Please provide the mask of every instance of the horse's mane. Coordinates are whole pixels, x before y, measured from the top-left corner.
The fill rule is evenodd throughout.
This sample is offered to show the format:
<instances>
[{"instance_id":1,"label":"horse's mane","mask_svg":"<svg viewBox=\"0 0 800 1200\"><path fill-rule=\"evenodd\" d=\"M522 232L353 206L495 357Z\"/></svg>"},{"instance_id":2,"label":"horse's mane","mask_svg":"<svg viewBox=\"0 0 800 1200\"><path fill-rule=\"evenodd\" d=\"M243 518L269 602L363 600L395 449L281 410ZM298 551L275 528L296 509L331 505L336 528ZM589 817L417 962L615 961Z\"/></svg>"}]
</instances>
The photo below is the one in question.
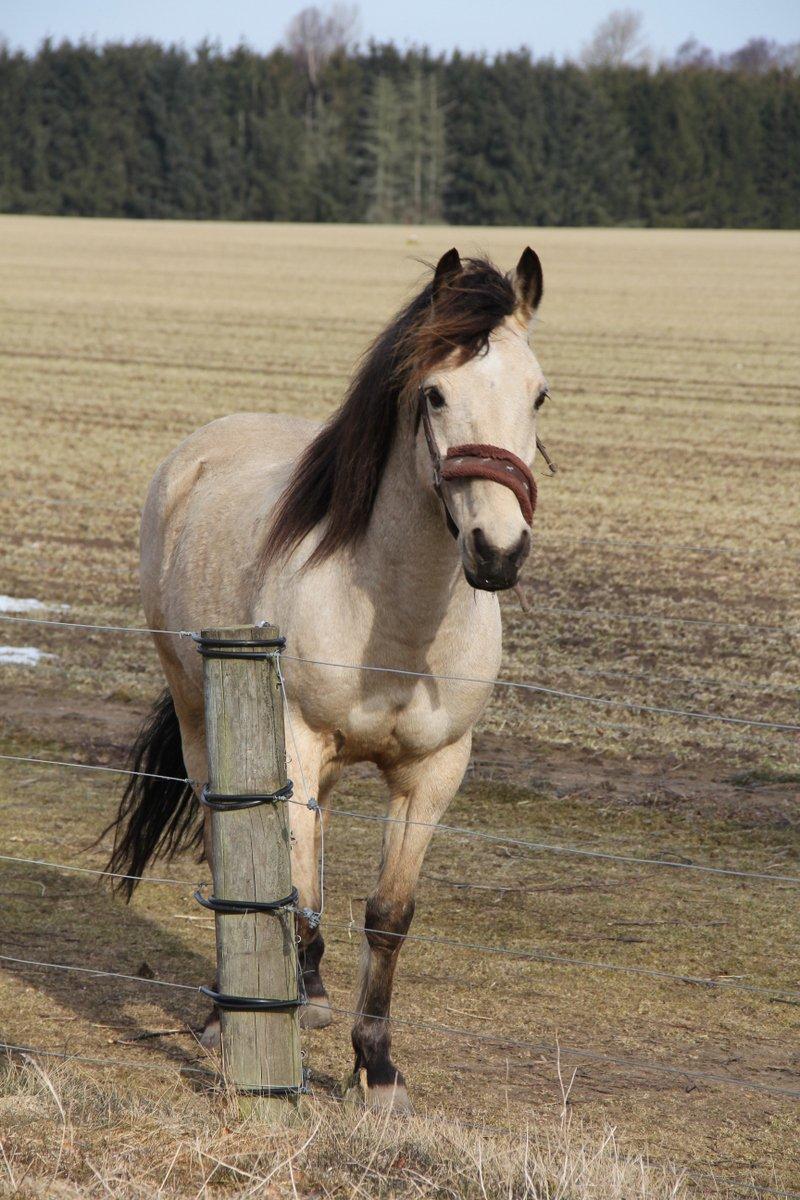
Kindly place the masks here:
<instances>
[{"instance_id":1,"label":"horse's mane","mask_svg":"<svg viewBox=\"0 0 800 1200\"><path fill-rule=\"evenodd\" d=\"M311 530L327 518L325 531L309 562L319 562L361 538L367 528L397 426L398 406L403 396L411 393L434 364L456 349L464 362L482 348L493 329L516 309L516 298L511 281L486 259L467 259L461 271L442 282L435 292L432 279L366 350L343 403L301 455L288 484L277 503L269 529L265 549L265 563L289 554Z\"/></svg>"}]
</instances>

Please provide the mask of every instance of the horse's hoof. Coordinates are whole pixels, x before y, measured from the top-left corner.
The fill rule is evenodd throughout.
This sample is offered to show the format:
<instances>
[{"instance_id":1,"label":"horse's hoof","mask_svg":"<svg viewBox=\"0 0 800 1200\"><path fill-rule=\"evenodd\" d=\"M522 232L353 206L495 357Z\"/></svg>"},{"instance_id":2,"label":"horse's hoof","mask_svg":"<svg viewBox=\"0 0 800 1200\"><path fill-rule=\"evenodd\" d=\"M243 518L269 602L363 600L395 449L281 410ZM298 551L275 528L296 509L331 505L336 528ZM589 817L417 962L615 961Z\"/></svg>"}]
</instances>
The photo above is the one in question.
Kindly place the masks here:
<instances>
[{"instance_id":1,"label":"horse's hoof","mask_svg":"<svg viewBox=\"0 0 800 1200\"><path fill-rule=\"evenodd\" d=\"M300 1009L299 1024L302 1029L315 1030L324 1028L331 1024L333 1017L327 995L309 997L309 1004Z\"/></svg>"},{"instance_id":2,"label":"horse's hoof","mask_svg":"<svg viewBox=\"0 0 800 1200\"><path fill-rule=\"evenodd\" d=\"M386 1084L367 1088L365 1102L368 1110L378 1113L390 1113L397 1116L413 1114L413 1108L406 1087L402 1084L398 1083L394 1085Z\"/></svg>"},{"instance_id":3,"label":"horse's hoof","mask_svg":"<svg viewBox=\"0 0 800 1200\"><path fill-rule=\"evenodd\" d=\"M209 1052L218 1051L220 1047L220 1022L218 1013L214 1010L207 1019L204 1027L199 1039L201 1047Z\"/></svg>"},{"instance_id":4,"label":"horse's hoof","mask_svg":"<svg viewBox=\"0 0 800 1200\"><path fill-rule=\"evenodd\" d=\"M342 1087L344 1103L377 1113L389 1113L400 1115L413 1113L413 1108L405 1085L399 1081L392 1085L386 1084L369 1087L367 1083L367 1072L363 1068L346 1078Z\"/></svg>"}]
</instances>

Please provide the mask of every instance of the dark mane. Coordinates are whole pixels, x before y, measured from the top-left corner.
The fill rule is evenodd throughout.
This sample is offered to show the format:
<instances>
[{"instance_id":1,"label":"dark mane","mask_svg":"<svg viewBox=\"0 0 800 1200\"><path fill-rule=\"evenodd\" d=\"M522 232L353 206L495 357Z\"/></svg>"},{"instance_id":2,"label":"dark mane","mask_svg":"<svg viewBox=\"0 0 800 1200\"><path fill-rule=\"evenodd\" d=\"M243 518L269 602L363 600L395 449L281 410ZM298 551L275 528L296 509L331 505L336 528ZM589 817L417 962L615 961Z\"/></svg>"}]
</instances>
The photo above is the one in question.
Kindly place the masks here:
<instances>
[{"instance_id":1,"label":"dark mane","mask_svg":"<svg viewBox=\"0 0 800 1200\"><path fill-rule=\"evenodd\" d=\"M463 270L437 290L435 304L431 280L369 347L351 383L344 402L302 454L290 480L275 509L265 549L266 564L291 552L310 531L327 518L325 533L309 561L320 561L360 539L367 530L381 478L395 436L400 399L419 383L432 366L456 349L465 361L479 351L494 328L517 307L512 282L486 259L464 260Z\"/></svg>"}]
</instances>

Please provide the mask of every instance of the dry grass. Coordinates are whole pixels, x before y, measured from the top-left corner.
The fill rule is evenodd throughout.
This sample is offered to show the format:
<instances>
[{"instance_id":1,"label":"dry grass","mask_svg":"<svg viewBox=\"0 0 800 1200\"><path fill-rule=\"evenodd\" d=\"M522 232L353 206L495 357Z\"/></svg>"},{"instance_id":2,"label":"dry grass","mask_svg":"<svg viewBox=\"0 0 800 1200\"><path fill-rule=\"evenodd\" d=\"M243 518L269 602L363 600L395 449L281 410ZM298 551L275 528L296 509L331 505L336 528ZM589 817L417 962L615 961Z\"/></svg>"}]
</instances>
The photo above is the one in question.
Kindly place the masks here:
<instances>
[{"instance_id":1,"label":"dry grass","mask_svg":"<svg viewBox=\"0 0 800 1200\"><path fill-rule=\"evenodd\" d=\"M553 1125L507 1131L473 1130L449 1119L413 1118L402 1122L355 1113L342 1105L305 1101L298 1128L274 1129L251 1120L239 1121L232 1098L210 1096L179 1082L137 1088L128 1081L100 1083L80 1067L33 1060L23 1065L8 1065L0 1078L0 1193L24 1200L70 1200L74 1197L241 1197L415 1197L455 1197L466 1200L683 1200L695 1191L692 1182L681 1171L621 1152L612 1129L599 1138L586 1135L565 1106ZM710 1178L701 1185L704 1197L723 1197L725 1191Z\"/></svg>"},{"instance_id":2,"label":"dry grass","mask_svg":"<svg viewBox=\"0 0 800 1200\"><path fill-rule=\"evenodd\" d=\"M536 342L554 397L543 413L543 435L562 469L556 480L542 479L538 551L528 571L532 610L524 615L513 597L506 602L506 674L576 691L778 720L796 717L797 692L787 635L748 629L749 624L800 625L793 481L800 457L797 417L800 287L794 266L800 246L798 233L732 232L424 229L416 236L397 228L215 225L2 217L3 280L2 401L10 414L3 447L6 487L0 506L7 541L6 590L70 602L78 614L135 623L140 620L135 574L137 510L155 465L181 436L213 417L236 410L292 411L322 418L338 404L357 356L420 277L419 259L433 259L455 239L464 253L481 248L511 266L525 240L533 241L544 259L546 291ZM499 693L487 720L490 728L627 754L648 750L775 767L792 759L791 740L784 736ZM60 656L49 682L94 691L101 663L105 686L145 698L156 682L136 645L43 634L40 644ZM553 606L738 622L740 628L644 623L550 611ZM586 537L662 542L663 548L584 543ZM682 551L673 546L734 546L735 554Z\"/></svg>"},{"instance_id":3,"label":"dry grass","mask_svg":"<svg viewBox=\"0 0 800 1200\"><path fill-rule=\"evenodd\" d=\"M246 408L325 416L339 401L356 356L420 276L420 265L453 243L510 265L527 239L542 253L548 290L535 343L553 391L541 432L563 471L540 486L539 546L529 569L530 612L507 600L505 675L598 695L796 722L797 690L792 637L750 626L799 624L794 482L800 449L796 415L800 286L794 267L800 236L792 233L458 230L159 224L0 217L1 399L3 410L1 525L5 549L0 592L72 604L72 619L141 624L135 574L137 508L156 463L186 433L211 417ZM668 1196L680 1172L640 1174L641 1154L690 1165L692 1175L791 1188L800 1180L800 1129L792 1100L562 1055L579 1126L562 1123L563 1098L553 1056L397 1027L395 1043L418 1105L440 1121L384 1130L340 1111L331 1098L349 1060L345 1019L305 1040L317 1100L310 1126L280 1145L298 1148L319 1120L319 1132L293 1165L298 1194L378 1194L403 1194L480 1195L479 1146L487 1195L525 1195L523 1142L446 1126L455 1119L531 1131L530 1167L541 1196ZM449 815L453 822L527 837L798 874L796 744L788 737L498 692L477 738L474 768ZM0 1115L3 1144L23 1195L154 1195L177 1149L164 1191L247 1193L259 1180L223 1175L208 1154L261 1176L289 1159L258 1133L226 1126L217 1099L133 1068L195 1064L194 1041L182 1034L132 1039L202 1019L201 1005L181 994L19 968L0 972L0 1031L6 1040L129 1062L120 1074L44 1064L66 1119L40 1075L11 1070ZM435 839L426 866L414 931L798 991L797 890ZM539 1042L797 1087L798 1005L630 975L479 955L418 943L404 948L395 1015ZM197 983L210 976L214 933L190 900L199 867L184 861L169 867L186 889L146 888L128 910L82 877L4 866L0 953L135 972L145 959L161 978ZM150 644L137 638L7 626L0 641L38 647L58 656L34 669L2 668L0 751L119 763L144 705L161 685ZM0 851L98 865L103 853L81 854L114 808L114 779L5 764L0 771ZM359 916L378 859L378 828L334 821L329 839L326 978L337 1006L350 1007L358 943L342 925ZM577 618L554 607L733 621L737 628ZM342 807L381 810L374 776L355 774L336 796ZM268 1186L291 1195L292 1180L283 1166ZM683 1192L716 1195L715 1186L684 1179ZM586 1187L558 1185L574 1167ZM617 1140L594 1158L611 1125ZM731 553L676 548L729 546Z\"/></svg>"}]
</instances>

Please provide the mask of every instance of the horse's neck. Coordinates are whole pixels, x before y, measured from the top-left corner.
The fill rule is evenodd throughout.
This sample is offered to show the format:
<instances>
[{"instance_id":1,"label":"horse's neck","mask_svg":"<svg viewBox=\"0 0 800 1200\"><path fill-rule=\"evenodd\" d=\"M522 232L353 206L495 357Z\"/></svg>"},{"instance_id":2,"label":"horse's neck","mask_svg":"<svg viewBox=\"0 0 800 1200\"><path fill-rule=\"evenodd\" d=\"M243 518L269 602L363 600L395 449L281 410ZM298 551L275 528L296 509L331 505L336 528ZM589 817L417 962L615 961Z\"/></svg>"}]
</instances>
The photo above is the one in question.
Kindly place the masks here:
<instances>
[{"instance_id":1,"label":"horse's neck","mask_svg":"<svg viewBox=\"0 0 800 1200\"><path fill-rule=\"evenodd\" d=\"M415 470L413 434L407 421L401 420L378 492L367 532L355 551L356 576L361 584L372 595L376 623L389 640L424 650L439 636L446 636L447 629L461 613L468 619L470 609L475 607L475 595L464 580L457 544L448 531L439 505L421 485Z\"/></svg>"}]
</instances>

